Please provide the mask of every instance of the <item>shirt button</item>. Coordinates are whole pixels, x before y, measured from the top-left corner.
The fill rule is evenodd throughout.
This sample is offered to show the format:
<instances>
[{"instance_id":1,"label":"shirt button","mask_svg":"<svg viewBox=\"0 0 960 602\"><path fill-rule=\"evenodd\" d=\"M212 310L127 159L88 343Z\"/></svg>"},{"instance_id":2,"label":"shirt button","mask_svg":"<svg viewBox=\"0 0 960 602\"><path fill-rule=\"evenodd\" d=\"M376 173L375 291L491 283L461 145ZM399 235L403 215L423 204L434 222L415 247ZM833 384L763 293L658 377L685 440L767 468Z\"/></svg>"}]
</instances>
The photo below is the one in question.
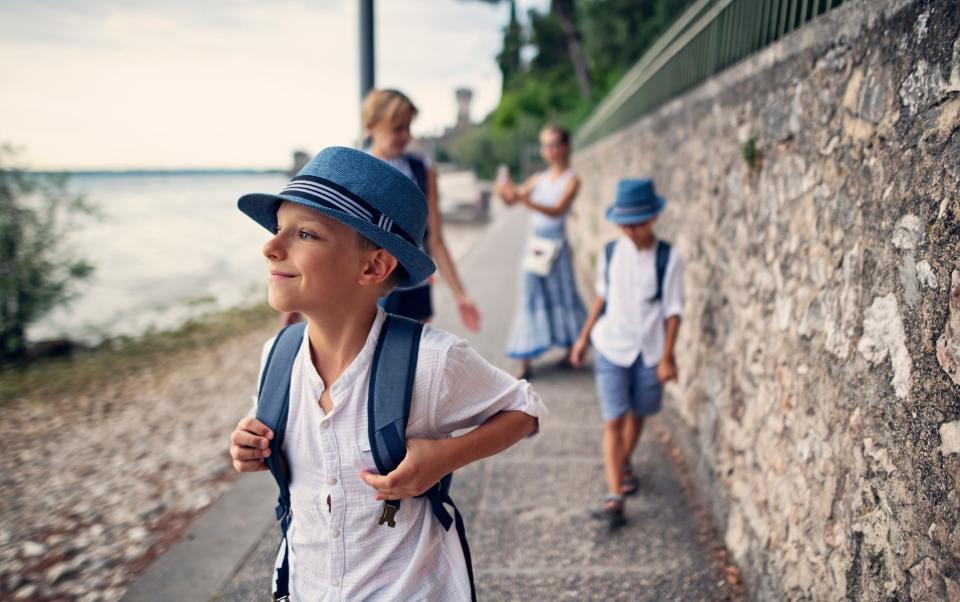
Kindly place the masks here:
<instances>
[{"instance_id":1,"label":"shirt button","mask_svg":"<svg viewBox=\"0 0 960 602\"><path fill-rule=\"evenodd\" d=\"M338 538L340 534L340 531L336 529L332 530L330 535L334 538Z\"/></svg>"},{"instance_id":2,"label":"shirt button","mask_svg":"<svg viewBox=\"0 0 960 602\"><path fill-rule=\"evenodd\" d=\"M329 420L325 420L321 422L321 427L322 427L326 429L330 427L330 422Z\"/></svg>"},{"instance_id":3,"label":"shirt button","mask_svg":"<svg viewBox=\"0 0 960 602\"><path fill-rule=\"evenodd\" d=\"M336 580L331 581L331 586L335 588L339 587L340 583L339 581L335 579Z\"/></svg>"},{"instance_id":4,"label":"shirt button","mask_svg":"<svg viewBox=\"0 0 960 602\"><path fill-rule=\"evenodd\" d=\"M337 480L335 477L332 477L328 479L328 484L332 486L337 484Z\"/></svg>"}]
</instances>

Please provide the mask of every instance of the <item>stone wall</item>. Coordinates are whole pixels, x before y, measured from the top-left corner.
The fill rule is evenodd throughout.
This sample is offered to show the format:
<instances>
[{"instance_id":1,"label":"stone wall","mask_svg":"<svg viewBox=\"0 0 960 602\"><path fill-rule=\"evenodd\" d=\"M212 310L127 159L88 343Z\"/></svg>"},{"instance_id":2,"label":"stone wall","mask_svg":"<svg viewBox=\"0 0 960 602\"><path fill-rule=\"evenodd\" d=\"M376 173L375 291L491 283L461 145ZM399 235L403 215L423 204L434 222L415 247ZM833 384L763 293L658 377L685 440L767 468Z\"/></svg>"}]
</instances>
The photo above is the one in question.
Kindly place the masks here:
<instances>
[{"instance_id":1,"label":"stone wall","mask_svg":"<svg viewBox=\"0 0 960 602\"><path fill-rule=\"evenodd\" d=\"M679 347L680 383L670 387L665 420L680 441L727 543L757 600L960 599L960 202L960 3L943 0L852 1L616 134L576 153L573 164L584 180L571 231L582 271L588 276L603 242L617 233L601 217L620 177L652 175L670 203L657 228L685 258L686 305ZM742 148L753 137L762 157L748 166Z\"/></svg>"}]
</instances>

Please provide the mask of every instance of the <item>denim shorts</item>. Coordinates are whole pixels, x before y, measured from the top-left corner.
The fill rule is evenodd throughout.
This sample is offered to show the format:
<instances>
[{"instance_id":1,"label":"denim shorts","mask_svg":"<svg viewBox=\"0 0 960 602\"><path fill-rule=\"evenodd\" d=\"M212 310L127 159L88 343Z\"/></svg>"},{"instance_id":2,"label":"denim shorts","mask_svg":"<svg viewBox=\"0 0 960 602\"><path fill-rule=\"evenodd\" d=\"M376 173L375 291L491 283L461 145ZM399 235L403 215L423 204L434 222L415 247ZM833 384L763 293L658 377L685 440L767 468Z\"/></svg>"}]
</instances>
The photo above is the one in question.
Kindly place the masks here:
<instances>
[{"instance_id":1,"label":"denim shorts","mask_svg":"<svg viewBox=\"0 0 960 602\"><path fill-rule=\"evenodd\" d=\"M647 367L643 365L642 356L638 356L632 366L625 368L612 363L597 351L595 355L594 367L597 392L600 401L602 418L606 421L619 418L629 411L640 418L658 413L661 409L662 387L656 374L656 367Z\"/></svg>"}]
</instances>

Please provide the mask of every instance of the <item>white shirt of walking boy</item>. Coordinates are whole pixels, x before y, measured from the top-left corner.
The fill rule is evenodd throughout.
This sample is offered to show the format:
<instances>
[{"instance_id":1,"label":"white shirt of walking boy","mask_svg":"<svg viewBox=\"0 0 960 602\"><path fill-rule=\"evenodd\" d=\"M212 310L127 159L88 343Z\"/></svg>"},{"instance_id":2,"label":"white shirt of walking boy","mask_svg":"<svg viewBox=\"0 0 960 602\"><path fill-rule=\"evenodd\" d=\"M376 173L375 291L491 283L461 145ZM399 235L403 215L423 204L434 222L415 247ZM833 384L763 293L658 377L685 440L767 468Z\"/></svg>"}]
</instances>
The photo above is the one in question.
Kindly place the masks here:
<instances>
[{"instance_id":1,"label":"white shirt of walking boy","mask_svg":"<svg viewBox=\"0 0 960 602\"><path fill-rule=\"evenodd\" d=\"M599 253L595 293L606 300L606 310L591 332L591 344L610 362L623 367L630 367L641 353L644 366L655 367L661 359L664 343L664 321L671 316L681 316L683 303L682 262L675 247L671 247L663 284L662 299L657 302L656 243L648 249L640 249L625 235L617 239L610 261L608 286L605 252Z\"/></svg>"}]
</instances>

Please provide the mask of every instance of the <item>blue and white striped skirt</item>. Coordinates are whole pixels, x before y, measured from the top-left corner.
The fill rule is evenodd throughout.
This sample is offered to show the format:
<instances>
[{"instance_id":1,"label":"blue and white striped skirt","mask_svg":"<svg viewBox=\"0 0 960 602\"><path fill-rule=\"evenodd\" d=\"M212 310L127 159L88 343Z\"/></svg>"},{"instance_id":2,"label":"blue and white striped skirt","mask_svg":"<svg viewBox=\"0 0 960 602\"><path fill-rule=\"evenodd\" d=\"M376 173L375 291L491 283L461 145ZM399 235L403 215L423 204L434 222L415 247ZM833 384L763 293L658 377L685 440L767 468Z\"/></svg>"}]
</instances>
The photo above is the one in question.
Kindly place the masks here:
<instances>
[{"instance_id":1,"label":"blue and white striped skirt","mask_svg":"<svg viewBox=\"0 0 960 602\"><path fill-rule=\"evenodd\" d=\"M521 270L520 298L512 323L506 351L507 355L516 359L533 359L553 347L571 347L578 337L586 317L586 311L577 291L573 268L572 254L568 242L565 240L548 276L540 276Z\"/></svg>"}]
</instances>

